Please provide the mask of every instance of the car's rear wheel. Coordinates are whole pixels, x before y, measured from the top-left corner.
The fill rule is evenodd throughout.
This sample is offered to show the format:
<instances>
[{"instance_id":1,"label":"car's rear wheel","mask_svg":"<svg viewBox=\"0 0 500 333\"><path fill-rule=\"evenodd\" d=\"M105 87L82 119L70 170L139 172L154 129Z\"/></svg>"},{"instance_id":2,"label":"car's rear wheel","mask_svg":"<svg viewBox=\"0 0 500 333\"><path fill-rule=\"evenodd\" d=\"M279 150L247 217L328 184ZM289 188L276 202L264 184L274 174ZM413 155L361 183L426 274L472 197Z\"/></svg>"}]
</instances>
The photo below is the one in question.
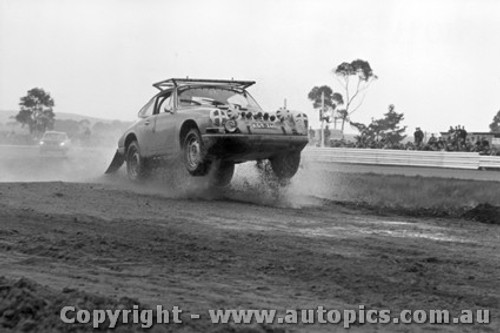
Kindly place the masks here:
<instances>
[{"instance_id":1,"label":"car's rear wheel","mask_svg":"<svg viewBox=\"0 0 500 333\"><path fill-rule=\"evenodd\" d=\"M297 173L300 163L300 151L296 151L290 152L284 154L280 154L275 156L270 159L272 169L274 174L281 180L286 180L291 178Z\"/></svg>"},{"instance_id":2,"label":"car's rear wheel","mask_svg":"<svg viewBox=\"0 0 500 333\"><path fill-rule=\"evenodd\" d=\"M215 167L213 178L212 182L214 186L220 187L224 187L230 184L231 181L233 176L235 167L234 163L230 162L220 162Z\"/></svg>"},{"instance_id":3,"label":"car's rear wheel","mask_svg":"<svg viewBox=\"0 0 500 333\"><path fill-rule=\"evenodd\" d=\"M146 160L141 154L139 145L137 141L132 141L129 145L126 152L126 158L127 174L130 180L137 182L145 179L147 175L148 171Z\"/></svg>"},{"instance_id":4,"label":"car's rear wheel","mask_svg":"<svg viewBox=\"0 0 500 333\"><path fill-rule=\"evenodd\" d=\"M195 128L189 130L184 138L183 143L183 161L185 166L187 170L191 175L198 176L202 176L208 174L209 161L206 160L206 153L202 138L200 132Z\"/></svg>"}]
</instances>

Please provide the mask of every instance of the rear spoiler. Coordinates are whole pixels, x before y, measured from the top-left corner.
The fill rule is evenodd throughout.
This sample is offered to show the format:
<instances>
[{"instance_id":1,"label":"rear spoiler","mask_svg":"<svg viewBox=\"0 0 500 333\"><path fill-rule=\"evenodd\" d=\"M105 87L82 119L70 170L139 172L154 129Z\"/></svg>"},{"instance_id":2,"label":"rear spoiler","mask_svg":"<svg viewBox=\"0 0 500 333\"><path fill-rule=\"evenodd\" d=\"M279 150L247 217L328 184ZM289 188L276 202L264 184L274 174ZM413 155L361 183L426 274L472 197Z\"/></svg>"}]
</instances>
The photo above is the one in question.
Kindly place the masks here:
<instances>
[{"instance_id":1,"label":"rear spoiler","mask_svg":"<svg viewBox=\"0 0 500 333\"><path fill-rule=\"evenodd\" d=\"M200 85L201 84L212 85L210 84L217 85L228 85L243 89L245 89L256 83L253 81L248 81L226 80L216 80L206 79L172 78L170 79L164 80L153 84L153 86L162 91L170 88L174 88L180 86Z\"/></svg>"}]
</instances>

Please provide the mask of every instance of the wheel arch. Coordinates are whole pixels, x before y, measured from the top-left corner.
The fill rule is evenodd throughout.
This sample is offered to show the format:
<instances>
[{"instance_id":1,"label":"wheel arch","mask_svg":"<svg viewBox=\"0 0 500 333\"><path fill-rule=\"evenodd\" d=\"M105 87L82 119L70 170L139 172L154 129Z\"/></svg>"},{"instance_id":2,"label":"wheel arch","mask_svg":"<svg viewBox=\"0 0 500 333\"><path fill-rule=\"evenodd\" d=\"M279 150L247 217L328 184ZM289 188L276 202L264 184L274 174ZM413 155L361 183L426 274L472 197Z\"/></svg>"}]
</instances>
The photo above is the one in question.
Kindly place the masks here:
<instances>
[{"instance_id":1,"label":"wheel arch","mask_svg":"<svg viewBox=\"0 0 500 333\"><path fill-rule=\"evenodd\" d=\"M194 120L190 119L189 119L185 121L184 122L181 127L179 133L179 138L178 136L180 146L182 147L183 140L188 132L192 129L194 128L199 130L199 126L198 125Z\"/></svg>"},{"instance_id":2,"label":"wheel arch","mask_svg":"<svg viewBox=\"0 0 500 333\"><path fill-rule=\"evenodd\" d=\"M133 133L129 133L126 137L124 142L124 146L125 150L126 151L131 142L136 141L137 141L137 138L135 134Z\"/></svg>"}]
</instances>

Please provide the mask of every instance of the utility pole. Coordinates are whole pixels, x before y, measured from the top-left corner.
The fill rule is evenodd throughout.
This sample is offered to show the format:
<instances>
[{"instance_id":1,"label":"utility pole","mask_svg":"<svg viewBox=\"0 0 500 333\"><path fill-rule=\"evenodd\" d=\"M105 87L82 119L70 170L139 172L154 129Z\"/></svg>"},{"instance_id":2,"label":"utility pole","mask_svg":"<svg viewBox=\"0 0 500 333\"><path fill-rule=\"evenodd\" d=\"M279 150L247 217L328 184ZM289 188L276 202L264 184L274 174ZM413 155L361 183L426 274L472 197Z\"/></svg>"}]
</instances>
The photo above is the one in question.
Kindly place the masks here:
<instances>
[{"instance_id":1,"label":"utility pole","mask_svg":"<svg viewBox=\"0 0 500 333\"><path fill-rule=\"evenodd\" d=\"M324 92L322 92L321 99L321 104L320 119L321 123L320 132L320 147L324 147L324 111L325 113L324 104Z\"/></svg>"}]
</instances>

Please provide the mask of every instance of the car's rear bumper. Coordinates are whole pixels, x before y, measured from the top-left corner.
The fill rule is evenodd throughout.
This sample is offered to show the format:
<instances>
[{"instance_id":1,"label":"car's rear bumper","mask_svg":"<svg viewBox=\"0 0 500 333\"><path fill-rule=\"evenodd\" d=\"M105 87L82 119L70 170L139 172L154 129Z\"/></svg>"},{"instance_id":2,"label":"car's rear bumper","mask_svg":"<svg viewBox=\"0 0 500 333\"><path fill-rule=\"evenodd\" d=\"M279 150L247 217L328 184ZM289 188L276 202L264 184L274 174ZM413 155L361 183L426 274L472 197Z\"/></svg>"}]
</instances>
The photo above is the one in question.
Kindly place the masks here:
<instances>
[{"instance_id":1,"label":"car's rear bumper","mask_svg":"<svg viewBox=\"0 0 500 333\"><path fill-rule=\"evenodd\" d=\"M208 155L215 158L237 162L242 162L252 160L269 158L278 154L294 151L300 151L308 144L308 140L307 136L299 135L261 135L227 134L206 134L202 136Z\"/></svg>"}]
</instances>

